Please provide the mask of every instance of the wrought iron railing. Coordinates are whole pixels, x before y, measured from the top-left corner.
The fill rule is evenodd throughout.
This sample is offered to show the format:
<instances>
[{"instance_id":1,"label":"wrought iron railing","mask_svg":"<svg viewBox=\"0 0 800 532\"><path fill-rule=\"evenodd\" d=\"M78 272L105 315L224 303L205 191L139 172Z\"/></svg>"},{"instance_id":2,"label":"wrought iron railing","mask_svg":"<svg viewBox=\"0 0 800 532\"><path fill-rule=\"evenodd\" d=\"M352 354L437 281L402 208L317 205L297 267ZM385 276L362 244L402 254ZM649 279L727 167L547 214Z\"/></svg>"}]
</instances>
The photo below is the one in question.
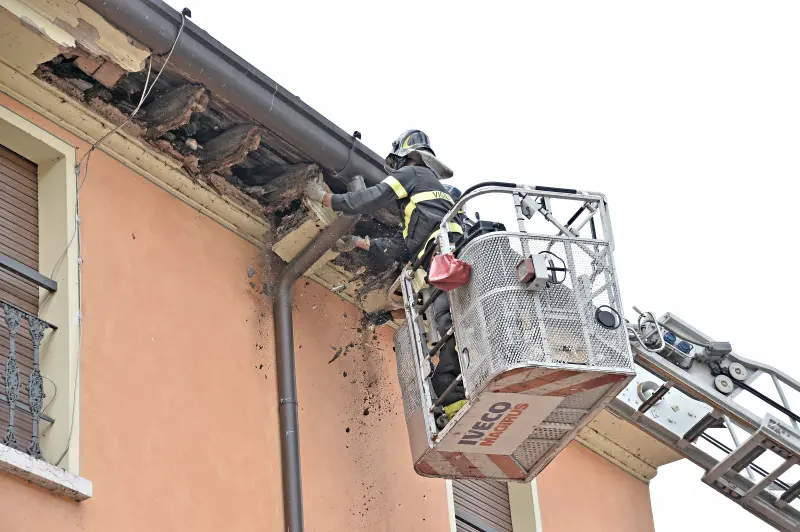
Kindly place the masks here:
<instances>
[{"instance_id":1,"label":"wrought iron railing","mask_svg":"<svg viewBox=\"0 0 800 532\"><path fill-rule=\"evenodd\" d=\"M40 350L47 330L57 331L56 326L7 301L0 300L0 308L3 318L0 322L0 329L4 324L7 329L8 342L6 359L0 370L4 394L0 392L0 401L8 405L8 424L2 439L2 444L20 450L24 450L33 457L42 458L39 440L39 421L53 423L53 419L43 413L45 396L42 376L40 368ZM0 269L7 271L23 281L44 289L52 293L57 291L57 283L12 258L0 253ZM32 347L32 355L23 355L23 361L26 366L25 372L21 374L18 348L18 340ZM31 428L29 437L18 432L17 421L18 412L23 418L30 418ZM24 385L27 389L27 404L20 401ZM20 445L17 438L19 433L20 438L30 442L26 449L20 449L25 444ZM22 382L29 368L27 383ZM27 330L29 339L22 333Z\"/></svg>"},{"instance_id":2,"label":"wrought iron railing","mask_svg":"<svg viewBox=\"0 0 800 532\"><path fill-rule=\"evenodd\" d=\"M51 418L43 415L43 403L45 396L42 377L40 370L40 349L45 333L48 329L55 330L57 327L27 312L4 301L0 301L0 305L2 309L9 335L8 357L2 372L5 396L0 398L5 400L9 409L9 417L8 426L2 441L4 445L17 449L18 445L15 428L15 415L17 410L26 411L32 418L31 442L26 450L32 457L43 458L39 444L39 423L42 418L52 422ZM33 346L33 367L27 382L28 398L28 405L19 402L21 384L20 371L16 353L17 337L21 331L23 322L27 322Z\"/></svg>"}]
</instances>

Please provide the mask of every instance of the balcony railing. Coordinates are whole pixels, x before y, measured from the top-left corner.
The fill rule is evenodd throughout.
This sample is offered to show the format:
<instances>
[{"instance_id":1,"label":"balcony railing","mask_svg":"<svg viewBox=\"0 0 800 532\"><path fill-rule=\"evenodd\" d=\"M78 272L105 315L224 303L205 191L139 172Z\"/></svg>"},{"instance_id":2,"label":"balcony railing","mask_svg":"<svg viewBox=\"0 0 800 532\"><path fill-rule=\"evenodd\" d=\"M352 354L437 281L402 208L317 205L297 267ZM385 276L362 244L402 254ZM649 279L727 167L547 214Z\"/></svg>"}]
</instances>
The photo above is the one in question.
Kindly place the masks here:
<instances>
[{"instance_id":1,"label":"balcony railing","mask_svg":"<svg viewBox=\"0 0 800 532\"><path fill-rule=\"evenodd\" d=\"M52 423L53 419L43 413L45 396L40 366L40 349L47 330L57 331L56 326L6 301L0 300L0 308L3 318L0 322L0 328L7 328L8 352L5 362L0 369L4 393L0 393L0 401L8 406L8 423L1 441L6 446L25 451L33 457L42 458L39 442L39 427L40 421ZM7 256L0 254L0 268L5 270L26 281L52 292L57 290L56 282ZM32 343L32 365L21 372L18 349L19 341L23 339ZM23 430L19 423L18 415L24 419L26 427L30 422L30 431ZM31 441L27 447L18 441L18 437L24 442ZM27 395L27 404L21 401L23 395ZM27 383L22 382L27 375Z\"/></svg>"}]
</instances>

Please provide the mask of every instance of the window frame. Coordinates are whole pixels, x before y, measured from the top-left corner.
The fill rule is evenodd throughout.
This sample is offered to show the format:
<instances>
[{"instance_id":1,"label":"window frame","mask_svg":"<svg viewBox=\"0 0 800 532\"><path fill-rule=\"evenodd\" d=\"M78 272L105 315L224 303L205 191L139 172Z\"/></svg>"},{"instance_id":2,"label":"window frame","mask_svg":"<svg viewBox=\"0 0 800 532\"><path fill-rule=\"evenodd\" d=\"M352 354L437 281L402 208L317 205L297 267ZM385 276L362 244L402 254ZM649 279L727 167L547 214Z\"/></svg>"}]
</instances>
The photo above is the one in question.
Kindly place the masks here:
<instances>
[{"instance_id":1,"label":"window frame","mask_svg":"<svg viewBox=\"0 0 800 532\"><path fill-rule=\"evenodd\" d=\"M41 347L41 372L57 385L58 392L45 412L57 421L43 430L40 443L45 460L37 460L21 452L6 448L0 450L0 468L76 500L91 498L91 482L78 476L80 469L80 345L81 325L80 302L80 236L75 148L9 108L0 104L0 144L38 165L39 243L39 272L57 282L59 288L54 294L39 288L39 317L58 326L58 331L47 333ZM58 464L51 464L60 457L63 452L65 457Z\"/></svg>"}]
</instances>

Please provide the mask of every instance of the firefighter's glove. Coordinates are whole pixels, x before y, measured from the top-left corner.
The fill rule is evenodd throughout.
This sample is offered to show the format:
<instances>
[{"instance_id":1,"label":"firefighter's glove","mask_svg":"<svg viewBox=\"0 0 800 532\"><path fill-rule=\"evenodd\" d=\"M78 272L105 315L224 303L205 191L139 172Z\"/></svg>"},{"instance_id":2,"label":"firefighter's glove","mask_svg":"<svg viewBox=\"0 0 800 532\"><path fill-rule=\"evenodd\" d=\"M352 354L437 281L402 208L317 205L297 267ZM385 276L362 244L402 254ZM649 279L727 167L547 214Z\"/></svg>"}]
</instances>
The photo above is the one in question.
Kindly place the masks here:
<instances>
[{"instance_id":1,"label":"firefighter's glove","mask_svg":"<svg viewBox=\"0 0 800 532\"><path fill-rule=\"evenodd\" d=\"M335 243L334 248L336 252L342 253L351 251L357 248L360 238L352 235L348 235L340 239Z\"/></svg>"},{"instance_id":2,"label":"firefighter's glove","mask_svg":"<svg viewBox=\"0 0 800 532\"><path fill-rule=\"evenodd\" d=\"M355 249L370 250L370 241L369 237L346 236L339 240L338 240L334 246L335 251L342 253L351 251Z\"/></svg>"},{"instance_id":3,"label":"firefighter's glove","mask_svg":"<svg viewBox=\"0 0 800 532\"><path fill-rule=\"evenodd\" d=\"M325 195L326 191L322 183L317 180L310 180L306 185L304 192L306 196L312 201L321 202Z\"/></svg>"}]
</instances>

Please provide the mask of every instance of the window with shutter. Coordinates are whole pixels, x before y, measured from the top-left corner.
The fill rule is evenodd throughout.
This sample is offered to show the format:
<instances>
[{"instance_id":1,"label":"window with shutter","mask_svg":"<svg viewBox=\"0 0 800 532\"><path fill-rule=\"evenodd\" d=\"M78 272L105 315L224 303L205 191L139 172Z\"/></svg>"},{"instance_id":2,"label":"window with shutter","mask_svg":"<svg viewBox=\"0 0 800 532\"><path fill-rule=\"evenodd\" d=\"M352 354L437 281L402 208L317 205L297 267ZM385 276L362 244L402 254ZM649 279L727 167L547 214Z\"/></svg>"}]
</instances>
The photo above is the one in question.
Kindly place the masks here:
<instances>
[{"instance_id":1,"label":"window with shutter","mask_svg":"<svg viewBox=\"0 0 800 532\"><path fill-rule=\"evenodd\" d=\"M37 165L0 145L0 254L11 258L35 270L39 270L39 251L38 180ZM28 382L33 366L33 346L27 321L23 320L16 338L16 358L19 368L20 385L14 424L18 450L27 449L31 442L32 428L32 418L28 404ZM0 267L0 301L6 302L34 315L39 315L39 288L34 284ZM5 368L9 353L9 331L0 313L0 376ZM0 377L0 426L3 430L0 434L1 441L9 421L9 406L2 377Z\"/></svg>"},{"instance_id":2,"label":"window with shutter","mask_svg":"<svg viewBox=\"0 0 800 532\"><path fill-rule=\"evenodd\" d=\"M15 448L16 453L0 445L0 470L80 502L91 497L91 482L79 476L80 460L80 425L77 421L80 408L80 273L76 162L76 148L13 110L0 105L0 303L0 443Z\"/></svg>"},{"instance_id":3,"label":"window with shutter","mask_svg":"<svg viewBox=\"0 0 800 532\"><path fill-rule=\"evenodd\" d=\"M455 515L457 532L513 532L510 504L507 484L502 482L474 480L454 480L452 484Z\"/></svg>"}]
</instances>

